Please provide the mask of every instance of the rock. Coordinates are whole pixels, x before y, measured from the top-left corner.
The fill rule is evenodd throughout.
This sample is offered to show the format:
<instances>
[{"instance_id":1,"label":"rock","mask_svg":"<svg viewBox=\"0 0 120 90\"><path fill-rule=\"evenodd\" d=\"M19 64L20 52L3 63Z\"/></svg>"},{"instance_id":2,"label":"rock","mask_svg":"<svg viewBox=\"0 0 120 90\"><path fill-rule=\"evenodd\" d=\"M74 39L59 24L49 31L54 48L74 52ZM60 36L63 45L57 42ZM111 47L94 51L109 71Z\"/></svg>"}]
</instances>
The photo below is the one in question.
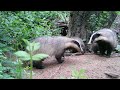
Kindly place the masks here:
<instances>
[{"instance_id":1,"label":"rock","mask_svg":"<svg viewBox=\"0 0 120 90\"><path fill-rule=\"evenodd\" d=\"M112 73L104 73L106 76L112 79L118 79L119 77L120 76Z\"/></svg>"}]
</instances>

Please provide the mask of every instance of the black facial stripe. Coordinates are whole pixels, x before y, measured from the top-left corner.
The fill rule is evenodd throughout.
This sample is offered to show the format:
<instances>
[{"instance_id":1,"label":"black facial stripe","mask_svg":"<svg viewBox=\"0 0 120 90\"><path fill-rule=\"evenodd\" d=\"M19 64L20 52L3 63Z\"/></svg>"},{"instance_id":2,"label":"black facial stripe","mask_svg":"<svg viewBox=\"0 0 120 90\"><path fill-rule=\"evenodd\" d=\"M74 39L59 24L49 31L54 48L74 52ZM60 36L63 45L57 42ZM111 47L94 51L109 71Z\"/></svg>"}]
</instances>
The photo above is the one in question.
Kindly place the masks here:
<instances>
[{"instance_id":1,"label":"black facial stripe","mask_svg":"<svg viewBox=\"0 0 120 90\"><path fill-rule=\"evenodd\" d=\"M80 45L77 41L73 40L72 42L75 43L80 49Z\"/></svg>"},{"instance_id":2,"label":"black facial stripe","mask_svg":"<svg viewBox=\"0 0 120 90\"><path fill-rule=\"evenodd\" d=\"M98 38L101 34L95 34L94 36L93 34L92 41L92 42L96 39L94 38Z\"/></svg>"}]
</instances>

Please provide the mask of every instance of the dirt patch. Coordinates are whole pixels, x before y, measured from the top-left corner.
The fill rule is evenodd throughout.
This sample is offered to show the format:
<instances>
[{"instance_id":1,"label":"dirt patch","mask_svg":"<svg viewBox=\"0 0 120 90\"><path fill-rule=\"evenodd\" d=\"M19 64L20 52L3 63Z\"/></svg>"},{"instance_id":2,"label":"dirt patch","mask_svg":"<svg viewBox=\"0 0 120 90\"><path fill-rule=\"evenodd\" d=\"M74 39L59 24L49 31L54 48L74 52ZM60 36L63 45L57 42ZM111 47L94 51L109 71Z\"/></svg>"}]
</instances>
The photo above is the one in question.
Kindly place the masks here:
<instances>
[{"instance_id":1,"label":"dirt patch","mask_svg":"<svg viewBox=\"0 0 120 90\"><path fill-rule=\"evenodd\" d=\"M48 59L50 60L45 60L44 63L46 67L45 69L36 69L34 68L33 70L35 74L33 77L35 79L60 79L62 77L71 77L72 70L75 68L77 70L84 69L85 71L85 73L88 79L110 79L109 74L115 76L115 75L119 76L116 78L119 78L120 74L120 57L113 55L112 54L111 58L102 57L97 55L89 54L84 54L86 55L72 56L67 56L66 55L65 60L62 64L58 64L56 60L54 58Z\"/></svg>"}]
</instances>

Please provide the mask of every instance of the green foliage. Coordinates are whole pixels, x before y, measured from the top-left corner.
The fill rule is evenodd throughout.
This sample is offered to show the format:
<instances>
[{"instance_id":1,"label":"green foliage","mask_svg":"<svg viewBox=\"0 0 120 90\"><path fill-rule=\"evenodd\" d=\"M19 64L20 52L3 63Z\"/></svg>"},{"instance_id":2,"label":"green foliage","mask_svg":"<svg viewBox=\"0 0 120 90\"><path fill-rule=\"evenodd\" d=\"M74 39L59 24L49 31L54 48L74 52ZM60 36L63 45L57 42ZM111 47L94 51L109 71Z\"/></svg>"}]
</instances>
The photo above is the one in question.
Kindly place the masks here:
<instances>
[{"instance_id":1,"label":"green foliage","mask_svg":"<svg viewBox=\"0 0 120 90\"><path fill-rule=\"evenodd\" d=\"M13 79L18 77L16 77L17 75L17 69L16 66L17 68L17 63L16 63L10 59L7 58L4 54L2 50L0 50L0 79Z\"/></svg>"},{"instance_id":2,"label":"green foliage","mask_svg":"<svg viewBox=\"0 0 120 90\"><path fill-rule=\"evenodd\" d=\"M87 76L85 74L85 70L83 69L78 70L74 69L73 71L72 69L71 77L67 77L61 76L60 79L87 79Z\"/></svg>"},{"instance_id":3,"label":"green foliage","mask_svg":"<svg viewBox=\"0 0 120 90\"><path fill-rule=\"evenodd\" d=\"M30 79L32 79L32 71L33 65L33 61L39 61L49 56L46 54L37 54L33 55L33 52L39 49L40 47L39 43L35 43L35 42L30 43L28 40L24 39L23 38L24 41L27 45L26 50L29 52L23 51L19 51L15 52L15 55L20 59L18 60L26 61L30 61ZM21 63L19 63L20 68L21 67ZM20 73L21 75L21 72Z\"/></svg>"},{"instance_id":4,"label":"green foliage","mask_svg":"<svg viewBox=\"0 0 120 90\"><path fill-rule=\"evenodd\" d=\"M70 13L69 11L65 12L67 11L62 11L60 12L56 12L57 16L58 14L59 19L65 22L68 22Z\"/></svg>"},{"instance_id":5,"label":"green foliage","mask_svg":"<svg viewBox=\"0 0 120 90\"><path fill-rule=\"evenodd\" d=\"M21 59L21 60L25 60L26 61L30 60L30 54L24 51L19 51L15 52L15 55Z\"/></svg>"},{"instance_id":6,"label":"green foliage","mask_svg":"<svg viewBox=\"0 0 120 90\"><path fill-rule=\"evenodd\" d=\"M117 14L120 15L120 11L116 11Z\"/></svg>"},{"instance_id":7,"label":"green foliage","mask_svg":"<svg viewBox=\"0 0 120 90\"><path fill-rule=\"evenodd\" d=\"M89 30L94 31L98 30L102 28L104 28L108 25L108 21L110 18L110 14L112 14L108 11L103 11L98 14L95 14L95 13L91 15L91 16L88 21L89 25L89 27L87 27Z\"/></svg>"},{"instance_id":8,"label":"green foliage","mask_svg":"<svg viewBox=\"0 0 120 90\"><path fill-rule=\"evenodd\" d=\"M78 70L80 71L76 70L73 70L72 73L72 77L76 79L87 79L87 76L85 74L85 70L83 69Z\"/></svg>"},{"instance_id":9,"label":"green foliage","mask_svg":"<svg viewBox=\"0 0 120 90\"><path fill-rule=\"evenodd\" d=\"M45 54L37 54L32 56L33 61L36 61L41 60L49 56Z\"/></svg>"},{"instance_id":10,"label":"green foliage","mask_svg":"<svg viewBox=\"0 0 120 90\"><path fill-rule=\"evenodd\" d=\"M11 11L0 11L0 42L3 42L1 43L9 46L13 48L17 51L17 50L21 49L23 50L25 46L24 42L22 42L23 37L24 38L28 40L31 40L37 37L41 36L45 36L45 35L49 36L56 35L60 35L60 31L55 24L55 22L57 19L62 20L60 19L66 20L66 17L68 17L68 13L61 11L13 11L15 12ZM60 15L58 14L61 13Z\"/></svg>"},{"instance_id":11,"label":"green foliage","mask_svg":"<svg viewBox=\"0 0 120 90\"><path fill-rule=\"evenodd\" d=\"M117 45L118 46L114 49L118 52L120 52L120 45Z\"/></svg>"}]
</instances>

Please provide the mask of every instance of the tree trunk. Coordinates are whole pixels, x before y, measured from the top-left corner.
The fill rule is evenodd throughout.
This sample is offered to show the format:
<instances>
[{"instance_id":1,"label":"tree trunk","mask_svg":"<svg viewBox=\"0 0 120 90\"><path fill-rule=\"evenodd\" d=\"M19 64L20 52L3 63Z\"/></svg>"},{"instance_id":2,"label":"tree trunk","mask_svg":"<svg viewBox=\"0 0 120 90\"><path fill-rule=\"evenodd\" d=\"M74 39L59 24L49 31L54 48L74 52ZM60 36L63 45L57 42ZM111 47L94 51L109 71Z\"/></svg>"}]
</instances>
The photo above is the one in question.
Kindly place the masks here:
<instances>
[{"instance_id":1,"label":"tree trunk","mask_svg":"<svg viewBox=\"0 0 120 90\"><path fill-rule=\"evenodd\" d=\"M116 19L114 21L111 26L111 29L115 30L118 36L118 44L120 44L120 36L119 38L120 34L120 15L117 15Z\"/></svg>"},{"instance_id":2,"label":"tree trunk","mask_svg":"<svg viewBox=\"0 0 120 90\"><path fill-rule=\"evenodd\" d=\"M85 39L86 40L87 35L87 31L86 27L88 23L87 22L87 21L92 13L92 11L72 11L70 12L70 16L69 21L70 19L69 26L68 35L66 36L70 37L74 37L73 36L79 37L84 40Z\"/></svg>"},{"instance_id":3,"label":"tree trunk","mask_svg":"<svg viewBox=\"0 0 120 90\"><path fill-rule=\"evenodd\" d=\"M119 30L120 28L120 15L117 15L117 16L111 26L111 29Z\"/></svg>"}]
</instances>

